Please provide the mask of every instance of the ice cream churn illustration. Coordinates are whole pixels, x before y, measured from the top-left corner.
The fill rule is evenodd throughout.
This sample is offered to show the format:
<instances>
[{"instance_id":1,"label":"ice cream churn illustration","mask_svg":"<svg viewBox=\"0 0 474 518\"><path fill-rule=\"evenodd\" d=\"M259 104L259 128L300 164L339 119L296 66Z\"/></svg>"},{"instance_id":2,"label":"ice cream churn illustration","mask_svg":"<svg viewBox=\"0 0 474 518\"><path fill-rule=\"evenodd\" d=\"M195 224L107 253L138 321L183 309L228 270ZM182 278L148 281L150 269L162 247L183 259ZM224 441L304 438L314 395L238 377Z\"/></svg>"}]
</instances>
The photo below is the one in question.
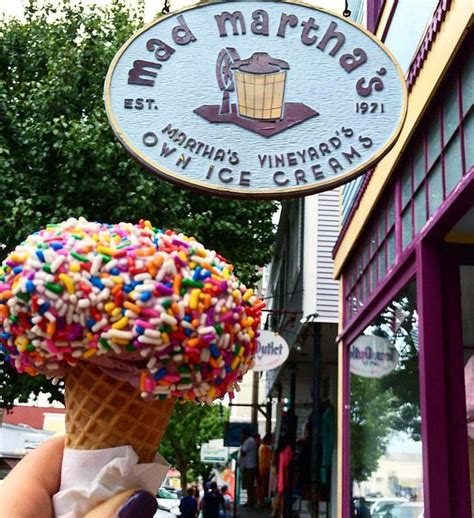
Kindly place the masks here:
<instances>
[{"instance_id":1,"label":"ice cream churn illustration","mask_svg":"<svg viewBox=\"0 0 474 518\"><path fill-rule=\"evenodd\" d=\"M234 75L237 94L239 116L259 120L278 120L284 118L284 100L286 77L289 64L282 60L273 58L267 52L256 52L250 58L237 60L231 65Z\"/></svg>"}]
</instances>

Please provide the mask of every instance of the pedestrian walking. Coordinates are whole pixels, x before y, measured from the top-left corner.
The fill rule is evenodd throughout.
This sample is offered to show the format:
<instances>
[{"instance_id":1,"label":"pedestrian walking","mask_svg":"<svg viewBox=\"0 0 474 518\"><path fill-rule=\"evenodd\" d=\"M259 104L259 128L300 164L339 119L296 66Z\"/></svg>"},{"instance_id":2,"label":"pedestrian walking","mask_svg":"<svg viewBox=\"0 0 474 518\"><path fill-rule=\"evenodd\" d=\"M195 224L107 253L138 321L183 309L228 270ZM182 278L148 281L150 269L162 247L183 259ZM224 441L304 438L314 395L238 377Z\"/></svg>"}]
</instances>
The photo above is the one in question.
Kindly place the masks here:
<instances>
[{"instance_id":1,"label":"pedestrian walking","mask_svg":"<svg viewBox=\"0 0 474 518\"><path fill-rule=\"evenodd\" d=\"M285 433L280 439L280 443L277 450L278 474L277 490L278 490L277 496L275 500L274 508L272 514L272 518L279 518L284 515L285 503L285 499L288 498L287 491L290 487L290 478L289 474L290 470L290 465L293 459L294 453L292 448L289 434Z\"/></svg>"},{"instance_id":2,"label":"pedestrian walking","mask_svg":"<svg viewBox=\"0 0 474 518\"><path fill-rule=\"evenodd\" d=\"M200 508L203 512L203 518L219 518L220 510L225 508L225 501L223 496L219 490L216 482L214 480L210 485L209 491L207 491L202 499L200 504Z\"/></svg>"},{"instance_id":3,"label":"pedestrian walking","mask_svg":"<svg viewBox=\"0 0 474 518\"><path fill-rule=\"evenodd\" d=\"M181 514L181 518L196 518L198 508L198 504L196 499L194 495L195 491L192 487L187 489L187 495L181 499L179 507Z\"/></svg>"},{"instance_id":4,"label":"pedestrian walking","mask_svg":"<svg viewBox=\"0 0 474 518\"><path fill-rule=\"evenodd\" d=\"M273 454L273 451L271 447L272 441L272 434L269 433L264 436L262 443L259 447L258 452L259 483L257 488L259 504L263 506L267 497L269 496L269 483L271 466Z\"/></svg>"},{"instance_id":5,"label":"pedestrian walking","mask_svg":"<svg viewBox=\"0 0 474 518\"><path fill-rule=\"evenodd\" d=\"M233 501L232 497L229 493L227 485L223 485L221 488L221 492L225 502L223 511L221 514L221 518L231 518L232 514L232 509Z\"/></svg>"},{"instance_id":6,"label":"pedestrian walking","mask_svg":"<svg viewBox=\"0 0 474 518\"><path fill-rule=\"evenodd\" d=\"M255 503L255 487L257 468L257 452L256 441L251 435L250 428L243 428L241 436L241 444L239 459L239 465L242 475L242 488L247 491L247 503L244 505L248 507L253 507Z\"/></svg>"}]
</instances>

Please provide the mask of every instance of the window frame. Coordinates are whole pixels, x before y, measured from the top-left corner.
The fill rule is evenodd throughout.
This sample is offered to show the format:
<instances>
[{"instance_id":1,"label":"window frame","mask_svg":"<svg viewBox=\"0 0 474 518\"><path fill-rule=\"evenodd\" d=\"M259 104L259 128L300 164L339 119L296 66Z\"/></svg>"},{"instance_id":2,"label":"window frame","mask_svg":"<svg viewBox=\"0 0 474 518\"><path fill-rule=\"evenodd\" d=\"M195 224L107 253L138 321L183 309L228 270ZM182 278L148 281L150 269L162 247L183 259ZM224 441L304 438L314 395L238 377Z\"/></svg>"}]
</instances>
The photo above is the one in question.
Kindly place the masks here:
<instances>
[{"instance_id":1,"label":"window frame","mask_svg":"<svg viewBox=\"0 0 474 518\"><path fill-rule=\"evenodd\" d=\"M367 302L390 272L409 251L425 228L442 208L474 164L467 164L467 148L464 135L465 129L474 115L474 106L465 107L463 100L463 78L474 64L468 60L474 60L469 55L463 56L459 66L449 73L439 91L428 107L427 113L435 113L434 119L439 126L437 133L439 140L439 154L433 162L429 164L429 143L428 136L432 137L430 130L433 124L433 117L423 119L413 135L410 143L378 203L378 207L369 220L342 278L344 287L343 312L343 324L347 325ZM452 130L449 139L445 138L445 121L446 101L452 93L453 88L456 93L456 125ZM461 170L454 173L456 179L453 187L449 191L447 156L453 145L458 146L460 154L458 158ZM442 199L435 211L431 210L430 181L441 165ZM395 232L395 254L393 264L388 263L388 237L393 227ZM415 178L415 159L421 157L423 175L416 184ZM387 201L394 204L394 224L387 229L388 219ZM381 274L378 255L383 247L385 255L385 273ZM421 201L418 197L423 190L421 206L422 218L417 222L417 204ZM405 199L402 186L409 185L409 197ZM383 219L385 226L382 240L379 227ZM365 275L369 275L369 291L365 290L366 284ZM375 260L375 276L371 269L371 265ZM375 235L375 245L370 241ZM365 260L368 248L368 261Z\"/></svg>"}]
</instances>

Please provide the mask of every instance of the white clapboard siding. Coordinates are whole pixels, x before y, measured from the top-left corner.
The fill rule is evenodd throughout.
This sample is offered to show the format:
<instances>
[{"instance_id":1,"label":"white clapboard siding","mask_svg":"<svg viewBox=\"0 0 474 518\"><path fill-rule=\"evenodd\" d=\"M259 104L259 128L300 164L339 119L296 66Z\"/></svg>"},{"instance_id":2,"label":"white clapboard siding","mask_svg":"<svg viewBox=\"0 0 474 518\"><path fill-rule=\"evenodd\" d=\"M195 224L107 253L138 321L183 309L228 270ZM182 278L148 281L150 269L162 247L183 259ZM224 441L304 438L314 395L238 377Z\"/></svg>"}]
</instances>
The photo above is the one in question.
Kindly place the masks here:
<instances>
[{"instance_id":1,"label":"white clapboard siding","mask_svg":"<svg viewBox=\"0 0 474 518\"><path fill-rule=\"evenodd\" d=\"M337 189L325 192L318 195L317 212L317 228L316 251L315 257L316 265L316 311L319 316L318 321L337 322L339 305L338 300L339 288L338 283L333 277L333 265L332 252L339 233L339 191Z\"/></svg>"}]
</instances>

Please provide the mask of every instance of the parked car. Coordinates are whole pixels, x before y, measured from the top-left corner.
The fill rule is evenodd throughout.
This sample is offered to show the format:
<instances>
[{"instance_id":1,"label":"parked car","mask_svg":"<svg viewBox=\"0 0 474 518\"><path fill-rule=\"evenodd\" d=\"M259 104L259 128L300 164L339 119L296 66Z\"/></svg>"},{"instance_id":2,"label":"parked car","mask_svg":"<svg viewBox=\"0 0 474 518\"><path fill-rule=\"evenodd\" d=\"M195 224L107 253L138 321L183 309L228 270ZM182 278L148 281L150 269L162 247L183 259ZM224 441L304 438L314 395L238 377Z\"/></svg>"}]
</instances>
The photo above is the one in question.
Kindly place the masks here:
<instances>
[{"instance_id":1,"label":"parked car","mask_svg":"<svg viewBox=\"0 0 474 518\"><path fill-rule=\"evenodd\" d=\"M391 518L423 518L424 514L424 502L408 502L394 505L390 512L391 514Z\"/></svg>"},{"instance_id":2,"label":"parked car","mask_svg":"<svg viewBox=\"0 0 474 518\"><path fill-rule=\"evenodd\" d=\"M158 508L153 518L175 518L176 515L171 513L167 511L161 510L163 509Z\"/></svg>"},{"instance_id":3,"label":"parked car","mask_svg":"<svg viewBox=\"0 0 474 518\"><path fill-rule=\"evenodd\" d=\"M377 498L370 509L372 518L385 518L386 513L396 504L399 504L408 502L408 498L398 497L385 497L381 498Z\"/></svg>"},{"instance_id":4,"label":"parked car","mask_svg":"<svg viewBox=\"0 0 474 518\"><path fill-rule=\"evenodd\" d=\"M164 487L160 487L157 493L157 497L158 509L157 514L155 514L155 518L165 518L166 515L167 518L171 518L174 516L180 516L179 506L180 500L178 494L174 492L170 491Z\"/></svg>"},{"instance_id":5,"label":"parked car","mask_svg":"<svg viewBox=\"0 0 474 518\"><path fill-rule=\"evenodd\" d=\"M365 506L370 510L372 506L376 499L368 497L364 497L365 501ZM353 500L354 506L354 510L357 511L360 509L360 497L354 497Z\"/></svg>"},{"instance_id":6,"label":"parked car","mask_svg":"<svg viewBox=\"0 0 474 518\"><path fill-rule=\"evenodd\" d=\"M169 492L173 494L177 495L178 498L181 498L182 495L183 497L181 489L177 489L174 487L166 485L160 486L165 489Z\"/></svg>"},{"instance_id":7,"label":"parked car","mask_svg":"<svg viewBox=\"0 0 474 518\"><path fill-rule=\"evenodd\" d=\"M163 486L161 487L160 487L157 493L157 498L160 499L164 499L179 500L179 496L177 492L173 491Z\"/></svg>"}]
</instances>

